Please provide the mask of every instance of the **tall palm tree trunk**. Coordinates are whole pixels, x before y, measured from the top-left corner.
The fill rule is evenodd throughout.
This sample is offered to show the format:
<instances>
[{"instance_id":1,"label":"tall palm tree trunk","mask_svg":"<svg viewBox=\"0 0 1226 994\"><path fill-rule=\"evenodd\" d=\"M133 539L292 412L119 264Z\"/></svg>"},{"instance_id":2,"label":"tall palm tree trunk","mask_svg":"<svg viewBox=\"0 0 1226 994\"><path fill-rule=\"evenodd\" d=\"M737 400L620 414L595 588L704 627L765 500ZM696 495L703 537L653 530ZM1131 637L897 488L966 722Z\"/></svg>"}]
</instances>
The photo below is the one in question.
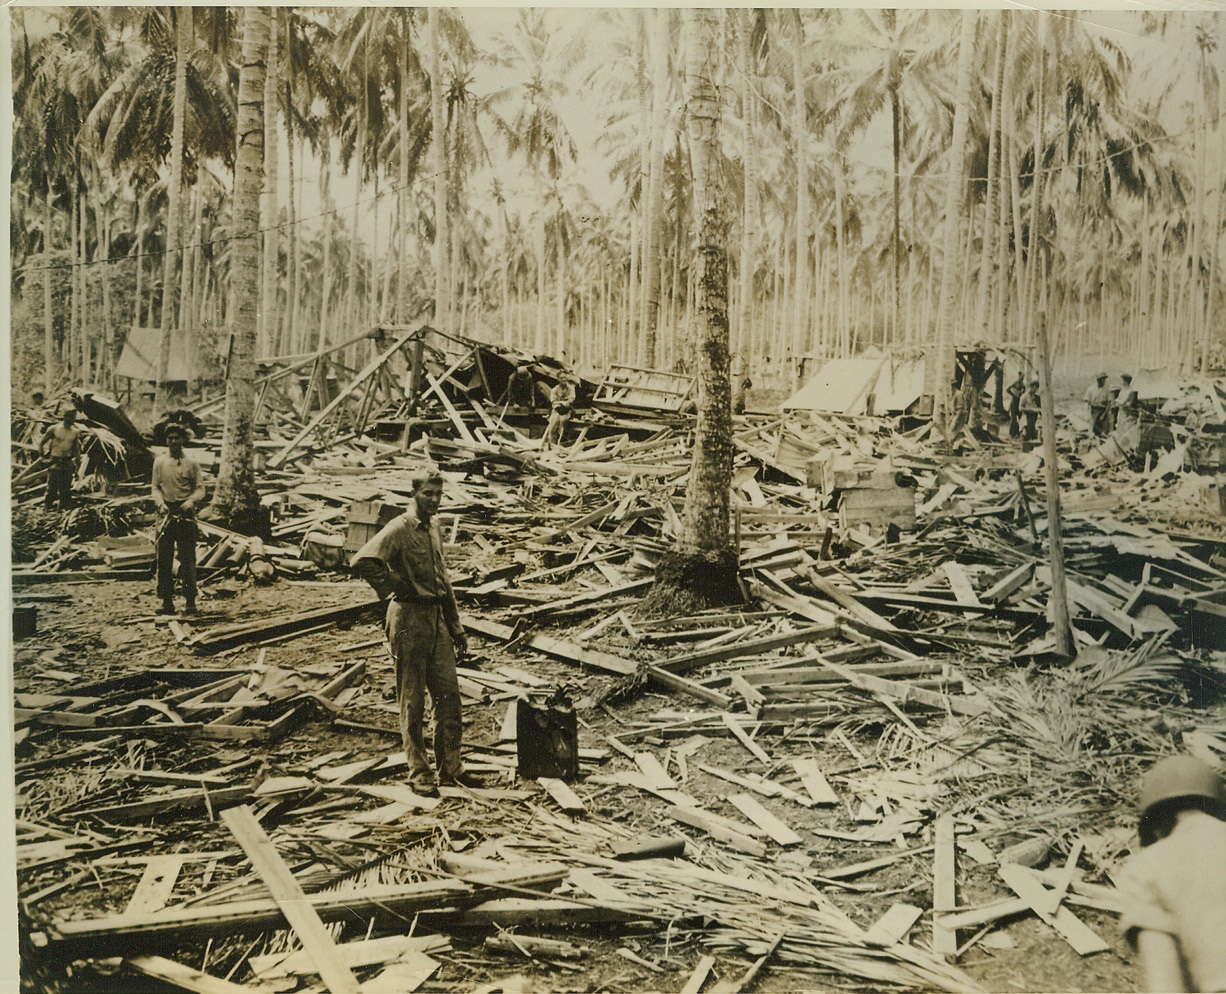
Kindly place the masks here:
<instances>
[{"instance_id":1,"label":"tall palm tree trunk","mask_svg":"<svg viewBox=\"0 0 1226 994\"><path fill-rule=\"evenodd\" d=\"M259 499L254 480L253 440L255 397L255 353L259 282L259 241L258 237L264 149L264 81L268 55L270 8L255 6L244 8L242 58L239 76L237 138L233 211L234 239L231 244L230 301L227 317L233 336L227 371L225 414L220 467L214 505L227 520L237 524L258 509Z\"/></svg>"},{"instance_id":2,"label":"tall palm tree trunk","mask_svg":"<svg viewBox=\"0 0 1226 994\"><path fill-rule=\"evenodd\" d=\"M261 226L263 234L262 258L262 303L260 314L257 352L266 355L274 355L277 323L278 267L280 236L277 223L278 201L277 71L278 35L280 12L274 10L270 18L269 53L264 87L265 129L264 170L264 194L261 215Z\"/></svg>"},{"instance_id":3,"label":"tall palm tree trunk","mask_svg":"<svg viewBox=\"0 0 1226 994\"><path fill-rule=\"evenodd\" d=\"M50 258L54 212L50 179L48 179L48 186L45 199L46 219L43 237L43 306L44 328L44 387L46 396L50 398L53 385L55 364L55 343L53 307L52 272Z\"/></svg>"},{"instance_id":4,"label":"tall palm tree trunk","mask_svg":"<svg viewBox=\"0 0 1226 994\"><path fill-rule=\"evenodd\" d=\"M192 7L176 7L174 13L176 32L176 48L171 147L170 153L171 165L163 265L161 331L157 368L157 386L160 404L165 404L171 344L171 336L174 325L173 287L175 267L180 258L180 221L184 123L186 112L186 73L191 41Z\"/></svg>"},{"instance_id":5,"label":"tall palm tree trunk","mask_svg":"<svg viewBox=\"0 0 1226 994\"><path fill-rule=\"evenodd\" d=\"M449 238L448 234L445 129L443 110L443 86L441 64L441 46L439 8L430 6L428 15L431 103L431 162L434 175L434 202L435 224L434 256L435 280L435 322L444 322L450 311L449 288ZM544 256L539 257L543 280ZM544 331L542 322L538 330L538 337Z\"/></svg>"},{"instance_id":6,"label":"tall palm tree trunk","mask_svg":"<svg viewBox=\"0 0 1226 994\"><path fill-rule=\"evenodd\" d=\"M657 354L657 340L661 308L661 246L663 238L664 174L665 147L667 142L665 131L668 115L668 10L657 7L654 13L651 144L647 195L644 200L645 234L644 242L645 322L644 338L645 366L655 368Z\"/></svg>"},{"instance_id":7,"label":"tall palm tree trunk","mask_svg":"<svg viewBox=\"0 0 1226 994\"><path fill-rule=\"evenodd\" d=\"M720 107L716 85L721 48L718 39L718 14L714 9L685 10L686 116L693 175L693 200L697 251L694 259L697 332L694 354L698 392L692 459L677 550L663 557L657 568L657 579L644 604L645 610L674 612L678 607L736 602L741 599L737 582L737 556L729 541L729 515L732 457L727 298L727 227L725 194L719 176L720 147L719 142Z\"/></svg>"},{"instance_id":8,"label":"tall palm tree trunk","mask_svg":"<svg viewBox=\"0 0 1226 994\"><path fill-rule=\"evenodd\" d=\"M971 10L964 10L961 15L954 121L944 205L944 238L941 281L937 321L938 345L935 368L934 421L941 433L947 432L950 416L950 389L954 368L954 355L952 323L958 279L957 267L963 259L963 253L959 251L959 230L960 208L963 198L962 183L965 170L965 154L971 87L971 61L973 54L976 14Z\"/></svg>"}]
</instances>

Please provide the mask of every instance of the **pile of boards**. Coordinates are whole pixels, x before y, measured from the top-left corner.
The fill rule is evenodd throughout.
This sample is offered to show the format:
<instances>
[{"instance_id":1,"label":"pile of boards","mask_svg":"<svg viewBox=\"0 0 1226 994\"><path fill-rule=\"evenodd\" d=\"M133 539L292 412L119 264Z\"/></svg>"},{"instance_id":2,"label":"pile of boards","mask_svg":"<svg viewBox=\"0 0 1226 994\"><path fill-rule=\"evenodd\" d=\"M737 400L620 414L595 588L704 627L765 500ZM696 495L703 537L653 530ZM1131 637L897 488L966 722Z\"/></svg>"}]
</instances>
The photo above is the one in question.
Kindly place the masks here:
<instances>
[{"instance_id":1,"label":"pile of boards","mask_svg":"<svg viewBox=\"0 0 1226 994\"><path fill-rule=\"evenodd\" d=\"M123 958L123 965L188 990L553 990L589 973L606 987L739 991L774 970L796 986L975 990L958 958L1008 946L1010 922L1035 918L1083 957L1108 951L1115 875L1131 844L1132 785L1147 762L1177 748L1218 761L1225 750L1219 617L1226 604L1226 538L1184 474L1109 467L1064 473L1064 541L1079 658L1058 661L1047 630L1046 504L1038 455L1000 445L939 452L921 428L801 413L737 421L733 530L748 603L687 616L649 619L635 613L679 527L691 456L684 421L577 416L567 447L548 451L479 401L441 416L453 428L401 445L355 439L260 477L274 525L267 553L280 570L278 610L231 565L202 576L202 617L157 622L159 667L84 680L47 665L18 663L18 869L29 964ZM355 505L406 504L416 471L439 464L449 478L441 524L476 659L461 670L469 764L488 784L424 799L407 790L375 600L363 585L301 556L308 534L347 538ZM515 707L566 684L582 718L580 776L573 782L516 779ZM850 466L908 476L916 527L896 535L849 522L823 469L831 452ZM19 602L59 610L64 592L128 577L151 588L147 570L72 568L67 545L15 578Z\"/></svg>"}]
</instances>

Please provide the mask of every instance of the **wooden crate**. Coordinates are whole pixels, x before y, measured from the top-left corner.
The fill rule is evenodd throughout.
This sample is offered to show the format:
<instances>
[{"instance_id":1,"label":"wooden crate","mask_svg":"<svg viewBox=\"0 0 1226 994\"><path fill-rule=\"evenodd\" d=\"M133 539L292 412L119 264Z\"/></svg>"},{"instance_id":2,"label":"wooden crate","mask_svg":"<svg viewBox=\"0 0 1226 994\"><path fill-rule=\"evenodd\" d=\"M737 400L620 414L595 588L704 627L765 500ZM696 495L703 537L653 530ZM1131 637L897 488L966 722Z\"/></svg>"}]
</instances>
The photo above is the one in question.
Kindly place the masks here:
<instances>
[{"instance_id":1,"label":"wooden crate","mask_svg":"<svg viewBox=\"0 0 1226 994\"><path fill-rule=\"evenodd\" d=\"M369 502L356 502L350 506L347 516L347 530L343 548L347 559L364 546L382 528L405 510L402 506L375 501Z\"/></svg>"},{"instance_id":2,"label":"wooden crate","mask_svg":"<svg viewBox=\"0 0 1226 994\"><path fill-rule=\"evenodd\" d=\"M844 529L865 525L882 528L891 523L904 530L914 529L916 523L915 492L909 488L895 486L887 489L867 488L852 488L841 491L839 503L840 523Z\"/></svg>"}]
</instances>

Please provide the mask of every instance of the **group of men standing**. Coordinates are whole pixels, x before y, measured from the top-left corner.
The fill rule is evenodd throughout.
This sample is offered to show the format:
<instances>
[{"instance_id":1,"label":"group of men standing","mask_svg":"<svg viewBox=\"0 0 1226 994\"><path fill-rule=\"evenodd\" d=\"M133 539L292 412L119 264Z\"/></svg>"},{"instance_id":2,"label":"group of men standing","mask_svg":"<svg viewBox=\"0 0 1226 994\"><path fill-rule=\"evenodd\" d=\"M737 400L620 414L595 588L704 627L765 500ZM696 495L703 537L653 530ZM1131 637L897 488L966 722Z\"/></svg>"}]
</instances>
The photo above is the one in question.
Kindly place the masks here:
<instances>
[{"instance_id":1,"label":"group of men standing","mask_svg":"<svg viewBox=\"0 0 1226 994\"><path fill-rule=\"evenodd\" d=\"M1122 386L1113 394L1106 384L1108 377L1104 371L1095 376L1095 382L1088 387L1084 399L1088 406L1092 432L1099 437L1106 437L1113 429L1118 430L1136 423L1139 415L1139 399L1137 391L1132 385L1132 376L1126 373L1121 376Z\"/></svg>"},{"instance_id":2,"label":"group of men standing","mask_svg":"<svg viewBox=\"0 0 1226 994\"><path fill-rule=\"evenodd\" d=\"M1137 391L1132 385L1132 376L1126 373L1121 376L1122 386L1114 394L1107 386L1108 375L1101 371L1087 390L1084 399L1088 407L1092 432L1099 437L1104 437L1113 430L1136 424L1139 419L1139 399ZM1038 440L1038 419L1041 411L1040 382L1036 376L1027 383L1024 372L1019 371L1015 380L1007 389L1009 398L1008 414L1009 418L1008 433L1011 438L1021 437L1024 442Z\"/></svg>"}]
</instances>

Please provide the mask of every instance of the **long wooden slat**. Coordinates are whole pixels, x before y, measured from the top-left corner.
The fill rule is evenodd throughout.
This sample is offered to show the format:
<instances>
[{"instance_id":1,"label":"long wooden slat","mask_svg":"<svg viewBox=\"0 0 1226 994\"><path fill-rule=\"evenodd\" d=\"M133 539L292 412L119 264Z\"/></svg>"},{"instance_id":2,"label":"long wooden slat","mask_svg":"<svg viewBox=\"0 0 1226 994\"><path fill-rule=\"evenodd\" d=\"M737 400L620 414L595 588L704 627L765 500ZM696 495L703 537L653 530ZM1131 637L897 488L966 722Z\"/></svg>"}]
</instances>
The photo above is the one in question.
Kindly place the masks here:
<instances>
[{"instance_id":1,"label":"long wooden slat","mask_svg":"<svg viewBox=\"0 0 1226 994\"><path fill-rule=\"evenodd\" d=\"M727 799L742 812L751 821L758 825L781 846L799 845L803 843L803 838L749 794L742 793L732 795Z\"/></svg>"},{"instance_id":2,"label":"long wooden slat","mask_svg":"<svg viewBox=\"0 0 1226 994\"><path fill-rule=\"evenodd\" d=\"M1043 884L1032 876L1028 869L1017 864L1003 864L997 868L1000 876L1013 891L1028 904L1041 920L1057 931L1081 957L1108 950L1112 947L1073 914L1068 908L1061 906L1054 915L1049 912L1052 894Z\"/></svg>"},{"instance_id":3,"label":"long wooden slat","mask_svg":"<svg viewBox=\"0 0 1226 994\"><path fill-rule=\"evenodd\" d=\"M933 927L933 952L940 956L951 958L956 955L958 947L956 932L944 926L940 917L943 913L952 911L956 906L956 864L955 827L953 815L945 812L937 818L934 834L933 897L934 922Z\"/></svg>"},{"instance_id":4,"label":"long wooden slat","mask_svg":"<svg viewBox=\"0 0 1226 994\"><path fill-rule=\"evenodd\" d=\"M186 857L181 855L150 857L137 887L123 913L130 915L143 914L157 911L164 908L170 897Z\"/></svg>"},{"instance_id":5,"label":"long wooden slat","mask_svg":"<svg viewBox=\"0 0 1226 994\"><path fill-rule=\"evenodd\" d=\"M308 900L302 888L249 807L245 805L222 812L223 820L241 846L315 964L327 989L337 994L346 994L358 990L359 982L338 951L320 916Z\"/></svg>"}]
</instances>

